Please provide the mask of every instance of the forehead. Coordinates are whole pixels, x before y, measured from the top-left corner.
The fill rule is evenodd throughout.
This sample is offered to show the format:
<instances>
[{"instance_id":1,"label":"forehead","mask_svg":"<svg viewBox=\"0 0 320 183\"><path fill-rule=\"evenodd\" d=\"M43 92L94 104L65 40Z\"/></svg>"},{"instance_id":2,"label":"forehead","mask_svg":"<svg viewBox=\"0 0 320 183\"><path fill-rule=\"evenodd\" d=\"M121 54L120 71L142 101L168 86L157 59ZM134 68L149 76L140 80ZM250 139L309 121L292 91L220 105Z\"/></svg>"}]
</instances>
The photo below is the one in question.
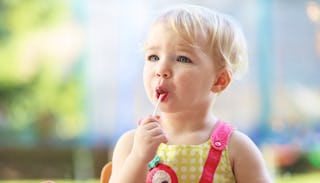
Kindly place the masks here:
<instances>
[{"instance_id":1,"label":"forehead","mask_svg":"<svg viewBox=\"0 0 320 183\"><path fill-rule=\"evenodd\" d=\"M158 44L162 43L166 41L170 44L175 44L176 49L203 49L205 46L201 40L200 42L201 38L197 40L195 37L195 40L188 37L188 36L177 30L172 26L166 22L160 22L162 23L157 23L152 26L149 31L149 34L145 43L145 47L151 47Z\"/></svg>"},{"instance_id":2,"label":"forehead","mask_svg":"<svg viewBox=\"0 0 320 183\"><path fill-rule=\"evenodd\" d=\"M145 42L144 49L145 52L162 51L164 50L169 51L179 51L187 53L194 58L201 58L210 59L210 55L208 55L206 51L204 51L203 45L202 45L198 43L193 43L186 40L182 37L169 26L165 24L160 24L153 26L150 30L150 32L147 41Z\"/></svg>"}]
</instances>

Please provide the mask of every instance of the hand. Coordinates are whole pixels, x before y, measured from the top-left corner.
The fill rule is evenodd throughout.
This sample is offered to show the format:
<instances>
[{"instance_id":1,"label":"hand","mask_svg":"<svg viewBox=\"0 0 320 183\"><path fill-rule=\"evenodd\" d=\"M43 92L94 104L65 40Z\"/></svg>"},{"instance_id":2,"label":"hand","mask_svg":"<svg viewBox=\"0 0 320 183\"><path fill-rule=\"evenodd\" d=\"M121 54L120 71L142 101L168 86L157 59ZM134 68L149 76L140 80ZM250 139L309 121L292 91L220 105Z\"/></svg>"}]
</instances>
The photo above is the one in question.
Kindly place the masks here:
<instances>
[{"instance_id":1,"label":"hand","mask_svg":"<svg viewBox=\"0 0 320 183\"><path fill-rule=\"evenodd\" d=\"M158 148L161 142L162 143L166 143L167 141L167 137L160 124L160 119L161 118L157 117L148 116L139 121L139 125L135 133L133 146L132 151L132 155L133 155L142 160L145 162L148 162L152 160L156 154Z\"/></svg>"}]
</instances>

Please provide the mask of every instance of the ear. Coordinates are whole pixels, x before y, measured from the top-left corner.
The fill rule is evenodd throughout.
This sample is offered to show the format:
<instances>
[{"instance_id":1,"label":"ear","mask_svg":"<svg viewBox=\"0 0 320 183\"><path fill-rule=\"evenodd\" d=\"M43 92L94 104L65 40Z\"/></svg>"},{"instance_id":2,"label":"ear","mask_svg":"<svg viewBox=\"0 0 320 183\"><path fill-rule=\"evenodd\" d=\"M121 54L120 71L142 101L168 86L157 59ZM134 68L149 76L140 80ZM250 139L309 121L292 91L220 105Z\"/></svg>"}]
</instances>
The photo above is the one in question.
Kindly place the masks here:
<instances>
[{"instance_id":1,"label":"ear","mask_svg":"<svg viewBox=\"0 0 320 183\"><path fill-rule=\"evenodd\" d=\"M231 72L226 68L224 68L220 70L216 76L216 78L213 85L211 89L212 92L217 93L221 92L230 84L232 76Z\"/></svg>"}]
</instances>

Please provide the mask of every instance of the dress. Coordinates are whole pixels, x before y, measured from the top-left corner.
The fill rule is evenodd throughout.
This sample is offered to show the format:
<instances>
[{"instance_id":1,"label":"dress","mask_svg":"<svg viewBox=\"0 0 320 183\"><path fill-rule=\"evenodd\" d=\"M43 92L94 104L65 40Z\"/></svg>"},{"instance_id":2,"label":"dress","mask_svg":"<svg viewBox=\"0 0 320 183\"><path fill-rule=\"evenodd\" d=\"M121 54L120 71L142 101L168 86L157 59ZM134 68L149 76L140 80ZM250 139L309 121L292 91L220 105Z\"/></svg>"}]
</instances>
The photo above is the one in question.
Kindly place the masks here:
<instances>
[{"instance_id":1,"label":"dress","mask_svg":"<svg viewBox=\"0 0 320 183\"><path fill-rule=\"evenodd\" d=\"M211 182L218 183L231 183L235 182L234 174L233 173L228 154L227 142L233 130L233 127L219 120L213 131L211 138L205 143L198 145L173 145L161 144L158 149L156 158L149 164L150 171L147 177L147 182L158 183L176 183L174 182L185 183ZM208 155L211 147L215 152L214 147L215 146L220 150L216 151L222 155L215 163L209 161L210 158L217 159L216 155ZM202 177L204 173L203 169L211 169L213 168L212 164L216 164L216 168L209 171L215 173L206 173L212 175L212 178L209 177L208 181L203 181ZM160 170L164 170L166 171L155 174L155 172ZM206 161L208 161L206 168L205 167ZM228 129L226 131L220 129Z\"/></svg>"}]
</instances>

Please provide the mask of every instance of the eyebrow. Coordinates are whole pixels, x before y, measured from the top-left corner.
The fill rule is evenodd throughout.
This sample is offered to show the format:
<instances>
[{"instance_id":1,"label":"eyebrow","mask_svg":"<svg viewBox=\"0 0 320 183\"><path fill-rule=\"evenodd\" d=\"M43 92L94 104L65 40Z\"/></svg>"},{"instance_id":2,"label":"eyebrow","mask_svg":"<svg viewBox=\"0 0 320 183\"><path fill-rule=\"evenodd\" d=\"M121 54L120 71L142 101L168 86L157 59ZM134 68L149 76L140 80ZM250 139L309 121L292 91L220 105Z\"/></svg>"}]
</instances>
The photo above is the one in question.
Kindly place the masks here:
<instances>
[{"instance_id":1,"label":"eyebrow","mask_svg":"<svg viewBox=\"0 0 320 183\"><path fill-rule=\"evenodd\" d=\"M199 49L198 47L191 45L185 45L177 44L179 45L175 45L174 48L176 51L180 51L189 52L193 54L195 53L197 49ZM146 45L143 49L145 51L149 50L153 51L160 50L160 46L155 45L151 46Z\"/></svg>"},{"instance_id":2,"label":"eyebrow","mask_svg":"<svg viewBox=\"0 0 320 183\"><path fill-rule=\"evenodd\" d=\"M189 52L193 54L195 54L198 48L199 47L196 47L192 45L176 45L175 48L175 50L180 51Z\"/></svg>"},{"instance_id":3,"label":"eyebrow","mask_svg":"<svg viewBox=\"0 0 320 183\"><path fill-rule=\"evenodd\" d=\"M208 57L208 55L201 49L202 48L196 45L189 45L185 46L177 45L175 47L176 50L188 52L193 55L198 57L198 56L202 55Z\"/></svg>"},{"instance_id":4,"label":"eyebrow","mask_svg":"<svg viewBox=\"0 0 320 183\"><path fill-rule=\"evenodd\" d=\"M175 48L177 50L184 50L188 51L193 50L194 47L187 45L189 46L181 45L176 45Z\"/></svg>"},{"instance_id":5,"label":"eyebrow","mask_svg":"<svg viewBox=\"0 0 320 183\"><path fill-rule=\"evenodd\" d=\"M158 46L147 46L147 44L144 48L144 51L149 50L158 50L161 48Z\"/></svg>"}]
</instances>

